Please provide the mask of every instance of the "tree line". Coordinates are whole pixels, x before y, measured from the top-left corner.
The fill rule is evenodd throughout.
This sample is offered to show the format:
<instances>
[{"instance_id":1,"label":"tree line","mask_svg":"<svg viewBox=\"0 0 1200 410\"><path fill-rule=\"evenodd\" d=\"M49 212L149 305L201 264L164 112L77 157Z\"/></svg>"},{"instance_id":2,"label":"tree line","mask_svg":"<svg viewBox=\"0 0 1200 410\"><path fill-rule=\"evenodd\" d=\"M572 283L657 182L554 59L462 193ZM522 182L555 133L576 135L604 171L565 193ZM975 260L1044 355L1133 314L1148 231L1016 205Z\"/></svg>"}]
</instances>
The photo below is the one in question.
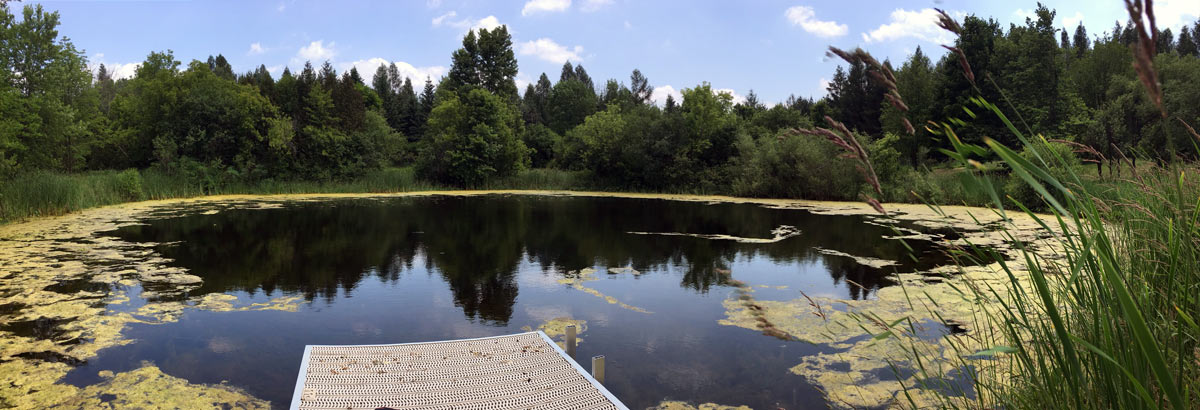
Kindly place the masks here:
<instances>
[{"instance_id":1,"label":"tree line","mask_svg":"<svg viewBox=\"0 0 1200 410\"><path fill-rule=\"evenodd\" d=\"M83 52L58 33L59 15L36 5L23 6L19 20L5 4L0 10L0 175L7 177L34 171L75 172L106 169L152 168L205 184L284 179L326 180L352 177L387 166L413 166L421 178L453 186L479 186L533 167L579 171L594 188L685 191L830 199L855 199L864 185L850 163L831 160L840 153L826 142L791 132L824 122L826 115L843 121L868 148L883 184L894 189L884 199L903 200L926 172L948 163L939 150L950 143L924 125L948 120L965 140L991 137L1016 147L1003 123L972 111L968 96L980 95L1013 111L1023 131L1072 142L1082 158L1110 165L1120 156L1158 161L1196 160L1198 149L1183 127L1200 121L1200 62L1196 37L1200 23L1185 26L1177 36L1167 28L1157 35L1159 54L1154 58L1171 118L1163 118L1141 87L1132 67L1133 30L1128 23L1093 37L1081 24L1073 30L1054 27L1055 12L1039 4L1034 17L1004 28L996 20L967 15L955 47L963 51L978 81L965 79L957 54L949 53L934 62L920 47L894 70L895 86L910 109L903 114L884 101L888 85L859 62L837 67L826 96L818 100L793 97L768 107L751 90L742 102L703 83L655 105L649 80L635 68L626 81L612 79L597 84L582 65L564 64L555 82L545 73L519 93L515 79L519 67L506 26L466 33L445 77L414 83L393 65L381 65L368 81L354 68L339 74L328 61L317 67L307 62L296 73L287 68L276 78L263 65L239 75L221 54L183 64L171 51L150 53L131 78L116 80L103 64L92 75Z\"/></svg>"}]
</instances>

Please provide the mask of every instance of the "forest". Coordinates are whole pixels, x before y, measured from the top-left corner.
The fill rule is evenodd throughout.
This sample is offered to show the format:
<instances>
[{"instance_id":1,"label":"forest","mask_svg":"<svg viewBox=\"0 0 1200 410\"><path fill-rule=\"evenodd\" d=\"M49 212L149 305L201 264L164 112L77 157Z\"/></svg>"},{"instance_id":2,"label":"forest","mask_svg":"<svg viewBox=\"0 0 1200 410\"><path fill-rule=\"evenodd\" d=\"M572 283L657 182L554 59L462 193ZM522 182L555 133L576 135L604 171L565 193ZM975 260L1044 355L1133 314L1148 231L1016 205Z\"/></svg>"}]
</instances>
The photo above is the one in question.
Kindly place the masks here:
<instances>
[{"instance_id":1,"label":"forest","mask_svg":"<svg viewBox=\"0 0 1200 410\"><path fill-rule=\"evenodd\" d=\"M472 187L519 186L661 192L687 192L811 199L856 200L870 187L851 161L837 160L839 147L795 130L823 126L826 115L843 121L870 154L884 201L981 204L988 199L957 183L964 171L986 175L1016 198L1034 198L993 154L979 153L977 170L966 171L947 156L951 143L935 123L952 123L967 144L989 137L1009 146L1020 145L1000 121L974 112L970 100L976 94L1011 111L1020 130L1052 142L1047 146L1087 169L1092 181L1105 181L1144 167L1197 159L1198 149L1187 124L1200 123L1200 62L1196 37L1200 23L1159 31L1153 65L1158 69L1166 118L1144 91L1133 66L1135 33L1130 21L1102 33L1055 27L1055 11L1039 5L1034 18L1004 27L994 19L968 15L953 46L970 64L975 78L964 77L956 52L937 58L918 47L903 63L882 62L894 75L894 85L860 61L838 66L825 96L817 100L795 97L768 107L751 90L741 102L705 83L683 90L680 102L670 97L661 106L651 101L651 82L635 67L627 79L594 80L582 65L564 64L560 73L543 73L522 91L516 87L518 64L507 27L471 30L451 54L448 75L421 80L401 77L395 65L381 65L375 73L337 72L328 61L287 68L276 78L262 65L241 73L218 54L185 63L170 50L150 52L131 78L114 79L103 63L93 68L82 51L58 33L59 15L38 5L24 5L18 14L5 4L0 9L0 172L0 218L69 211L73 202L107 202L249 190L302 181L320 187L372 178L430 187ZM92 200L71 185L105 186L114 198ZM905 113L886 100L889 88L903 98ZM361 189L380 191L409 189L384 182Z\"/></svg>"}]
</instances>

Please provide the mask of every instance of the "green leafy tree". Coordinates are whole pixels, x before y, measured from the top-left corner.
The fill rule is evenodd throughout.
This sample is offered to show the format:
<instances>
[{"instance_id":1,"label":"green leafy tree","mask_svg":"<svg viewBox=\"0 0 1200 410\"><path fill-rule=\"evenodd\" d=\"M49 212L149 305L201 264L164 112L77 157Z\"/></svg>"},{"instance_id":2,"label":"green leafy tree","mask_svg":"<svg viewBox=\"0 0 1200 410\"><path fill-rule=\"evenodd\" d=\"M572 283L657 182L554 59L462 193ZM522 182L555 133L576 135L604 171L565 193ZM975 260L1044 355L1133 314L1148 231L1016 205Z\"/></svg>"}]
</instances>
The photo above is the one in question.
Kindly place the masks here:
<instances>
[{"instance_id":1,"label":"green leafy tree","mask_svg":"<svg viewBox=\"0 0 1200 410\"><path fill-rule=\"evenodd\" d=\"M560 145L562 137L555 133L543 124L534 123L525 125L521 138L526 147L530 149L530 166L533 168L546 168L554 158L555 152L555 148Z\"/></svg>"},{"instance_id":2,"label":"green leafy tree","mask_svg":"<svg viewBox=\"0 0 1200 410\"><path fill-rule=\"evenodd\" d=\"M41 5L28 5L23 8L21 21L17 21L5 4L0 9L0 39L4 46L0 53L0 61L4 88L0 90L0 116L5 118L0 125L0 173L8 174L20 168L33 169L53 169L73 171L81 167L94 139L95 122L100 121L99 97L92 84L92 77L82 53L68 40L58 35L59 13L45 11Z\"/></svg>"},{"instance_id":3,"label":"green leafy tree","mask_svg":"<svg viewBox=\"0 0 1200 410\"><path fill-rule=\"evenodd\" d=\"M521 120L515 109L502 98L483 89L477 88L460 95L450 92L440 95L438 103L430 115L427 134L428 144L422 149L418 159L417 169L421 176L435 181L461 186L477 186L495 178L509 176L529 165L529 151L519 137L523 131Z\"/></svg>"}]
</instances>

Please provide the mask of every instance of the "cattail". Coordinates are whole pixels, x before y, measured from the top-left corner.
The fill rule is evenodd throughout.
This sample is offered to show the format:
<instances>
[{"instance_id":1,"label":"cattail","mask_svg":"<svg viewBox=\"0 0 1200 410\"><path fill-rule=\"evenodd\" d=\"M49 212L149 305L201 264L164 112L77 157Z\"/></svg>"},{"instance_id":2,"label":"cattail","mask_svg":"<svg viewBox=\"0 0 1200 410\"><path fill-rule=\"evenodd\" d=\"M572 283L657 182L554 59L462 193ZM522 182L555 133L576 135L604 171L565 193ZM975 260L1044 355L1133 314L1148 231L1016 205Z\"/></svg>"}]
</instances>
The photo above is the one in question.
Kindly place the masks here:
<instances>
[{"instance_id":1,"label":"cattail","mask_svg":"<svg viewBox=\"0 0 1200 410\"><path fill-rule=\"evenodd\" d=\"M957 35L961 34L961 26L943 10L938 8L935 8L939 15L938 18L938 26Z\"/></svg>"},{"instance_id":2,"label":"cattail","mask_svg":"<svg viewBox=\"0 0 1200 410\"><path fill-rule=\"evenodd\" d=\"M1157 53L1156 47L1157 33L1155 18L1153 12L1152 0L1125 0L1127 9L1138 36L1138 41L1132 46L1134 58L1133 65L1139 78L1151 99L1159 109L1163 118L1167 118L1168 115L1163 104L1163 98L1156 71L1153 67L1153 58ZM1149 27L1149 33L1147 33L1147 22Z\"/></svg>"},{"instance_id":3,"label":"cattail","mask_svg":"<svg viewBox=\"0 0 1200 410\"><path fill-rule=\"evenodd\" d=\"M1198 134L1196 130L1186 122L1182 119L1177 117L1175 118L1187 129L1190 134L1200 142L1200 134Z\"/></svg>"},{"instance_id":4,"label":"cattail","mask_svg":"<svg viewBox=\"0 0 1200 410\"><path fill-rule=\"evenodd\" d=\"M976 85L974 73L964 53L959 48L945 45L942 46L959 57L959 62L966 78L973 86Z\"/></svg>"},{"instance_id":5,"label":"cattail","mask_svg":"<svg viewBox=\"0 0 1200 410\"><path fill-rule=\"evenodd\" d=\"M1092 162L1106 162L1107 158L1101 153L1093 147L1087 145L1072 141L1060 139L1050 139L1047 141L1059 143L1072 147L1072 152L1079 154L1087 154L1096 157L1096 159L1086 159L1083 161Z\"/></svg>"},{"instance_id":6,"label":"cattail","mask_svg":"<svg viewBox=\"0 0 1200 410\"><path fill-rule=\"evenodd\" d=\"M850 64L864 64L868 69L868 75L881 84L888 90L885 96L889 104L906 114L909 109L898 90L896 78L890 67L881 63L868 53L860 48L850 52L831 46L826 54L831 57L836 55ZM911 135L915 133L914 129L908 123L905 130ZM902 116L907 123L907 115Z\"/></svg>"},{"instance_id":7,"label":"cattail","mask_svg":"<svg viewBox=\"0 0 1200 410\"><path fill-rule=\"evenodd\" d=\"M803 129L793 130L800 133L824 138L846 151L844 157L858 161L855 166L879 196L883 194L878 179L867 152L848 129L845 125L825 115L825 121L833 128L842 134L839 134L825 128ZM874 209L882 214L887 214L879 201L868 195L864 195L865 201Z\"/></svg>"}]
</instances>

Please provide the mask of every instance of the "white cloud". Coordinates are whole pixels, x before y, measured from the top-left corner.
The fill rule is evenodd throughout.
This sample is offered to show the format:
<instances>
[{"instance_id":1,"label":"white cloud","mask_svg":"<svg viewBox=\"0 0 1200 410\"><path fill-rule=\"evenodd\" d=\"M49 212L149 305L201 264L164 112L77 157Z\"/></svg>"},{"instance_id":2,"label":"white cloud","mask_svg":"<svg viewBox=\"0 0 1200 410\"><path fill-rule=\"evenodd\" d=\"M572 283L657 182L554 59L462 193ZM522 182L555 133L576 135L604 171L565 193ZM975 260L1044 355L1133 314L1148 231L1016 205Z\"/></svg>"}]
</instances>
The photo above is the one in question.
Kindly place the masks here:
<instances>
[{"instance_id":1,"label":"white cloud","mask_svg":"<svg viewBox=\"0 0 1200 410\"><path fill-rule=\"evenodd\" d=\"M820 78L818 85L818 89L814 95L818 98L822 97L828 94L828 88L830 84L830 80L824 78Z\"/></svg>"},{"instance_id":2,"label":"white cloud","mask_svg":"<svg viewBox=\"0 0 1200 410\"><path fill-rule=\"evenodd\" d=\"M286 66L282 65L275 65L267 67L266 66L267 71L274 76L278 76L284 68Z\"/></svg>"},{"instance_id":3,"label":"white cloud","mask_svg":"<svg viewBox=\"0 0 1200 410\"><path fill-rule=\"evenodd\" d=\"M246 53L249 55L256 55L265 53L268 50L262 46L260 42L256 42L251 44L248 52Z\"/></svg>"},{"instance_id":4,"label":"white cloud","mask_svg":"<svg viewBox=\"0 0 1200 410\"><path fill-rule=\"evenodd\" d=\"M954 41L951 33L937 26L939 13L930 7L919 11L910 11L902 9L895 9L890 16L890 22L862 35L865 42L883 42L906 38L914 38L934 43L945 44Z\"/></svg>"},{"instance_id":5,"label":"white cloud","mask_svg":"<svg viewBox=\"0 0 1200 410\"><path fill-rule=\"evenodd\" d=\"M103 54L105 53L97 53L93 56L98 59L103 59L105 55Z\"/></svg>"},{"instance_id":6,"label":"white cloud","mask_svg":"<svg viewBox=\"0 0 1200 410\"><path fill-rule=\"evenodd\" d=\"M1062 27L1069 29L1073 29L1083 22L1084 18L1083 14L1077 11L1073 16L1063 16L1060 21L1061 21Z\"/></svg>"},{"instance_id":7,"label":"white cloud","mask_svg":"<svg viewBox=\"0 0 1200 410\"><path fill-rule=\"evenodd\" d=\"M799 26L807 32L814 34L820 37L835 37L845 35L848 30L848 26L844 24L840 24L834 21L821 21L815 19L815 13L811 7L803 6L795 6L788 9L785 14L788 20L794 25Z\"/></svg>"},{"instance_id":8,"label":"white cloud","mask_svg":"<svg viewBox=\"0 0 1200 410\"><path fill-rule=\"evenodd\" d=\"M1154 2L1154 11L1156 19L1156 25L1160 28L1170 28L1177 34L1182 25L1189 24L1198 17L1200 17L1200 1L1192 0L1159 0Z\"/></svg>"},{"instance_id":9,"label":"white cloud","mask_svg":"<svg viewBox=\"0 0 1200 410\"><path fill-rule=\"evenodd\" d=\"M632 24L627 20L625 21L624 22L624 28L627 30L632 30L633 28Z\"/></svg>"},{"instance_id":10,"label":"white cloud","mask_svg":"<svg viewBox=\"0 0 1200 410\"><path fill-rule=\"evenodd\" d=\"M444 75L447 71L446 67L440 66L416 67L409 63L401 61L392 62L380 57L370 58L370 59L339 63L337 65L340 72L345 72L355 67L359 73L368 83L380 65L395 64L401 77L405 77L410 78L413 83L415 88L419 90L423 85L427 77L431 79L436 83L440 77Z\"/></svg>"},{"instance_id":11,"label":"white cloud","mask_svg":"<svg viewBox=\"0 0 1200 410\"><path fill-rule=\"evenodd\" d=\"M668 95L673 97L677 104L682 103L682 95L680 92L670 85L663 85L659 86L655 86L650 98L656 105L664 106Z\"/></svg>"},{"instance_id":12,"label":"white cloud","mask_svg":"<svg viewBox=\"0 0 1200 410\"><path fill-rule=\"evenodd\" d=\"M331 41L327 47L323 42L323 40L318 40L310 43L309 45L299 49L297 56L300 60L315 61L320 61L332 59L336 54L334 48L336 43Z\"/></svg>"},{"instance_id":13,"label":"white cloud","mask_svg":"<svg viewBox=\"0 0 1200 410\"><path fill-rule=\"evenodd\" d=\"M427 0L426 5L430 8L436 8L440 6L442 2L442 0Z\"/></svg>"},{"instance_id":14,"label":"white cloud","mask_svg":"<svg viewBox=\"0 0 1200 410\"><path fill-rule=\"evenodd\" d=\"M572 60L577 62L582 60L581 53L583 53L583 47L577 45L569 49L565 46L558 44L551 39L547 38L541 38L536 40L522 43L517 46L517 50L520 55L533 55L545 61L561 64L569 60Z\"/></svg>"},{"instance_id":15,"label":"white cloud","mask_svg":"<svg viewBox=\"0 0 1200 410\"><path fill-rule=\"evenodd\" d=\"M284 2L280 2L276 7L277 11L281 12L285 11L286 7L286 5Z\"/></svg>"},{"instance_id":16,"label":"white cloud","mask_svg":"<svg viewBox=\"0 0 1200 410\"><path fill-rule=\"evenodd\" d=\"M526 16L542 12L560 12L564 11L570 7L571 0L529 0L524 6L521 12L522 16Z\"/></svg>"},{"instance_id":17,"label":"white cloud","mask_svg":"<svg viewBox=\"0 0 1200 410\"><path fill-rule=\"evenodd\" d=\"M584 0L584 5L580 8L585 12L591 12L596 11L613 3L613 0Z\"/></svg>"},{"instance_id":18,"label":"white cloud","mask_svg":"<svg viewBox=\"0 0 1200 410\"><path fill-rule=\"evenodd\" d=\"M476 20L470 18L466 18L458 20L451 20L458 15L454 10L432 19L432 24L434 27L447 26L457 28L465 31L470 30L474 30L482 28L490 30L503 25L496 17L492 15Z\"/></svg>"},{"instance_id":19,"label":"white cloud","mask_svg":"<svg viewBox=\"0 0 1200 410\"><path fill-rule=\"evenodd\" d=\"M491 30L496 28L502 25L499 21L495 16L490 15L475 22L469 28L473 30L482 28L484 29Z\"/></svg>"},{"instance_id":20,"label":"white cloud","mask_svg":"<svg viewBox=\"0 0 1200 410\"><path fill-rule=\"evenodd\" d=\"M522 72L518 72L514 79L514 82L519 92L523 92L528 85L532 83L531 77L526 74Z\"/></svg>"},{"instance_id":21,"label":"white cloud","mask_svg":"<svg viewBox=\"0 0 1200 410\"><path fill-rule=\"evenodd\" d=\"M455 17L457 14L454 10L439 16L432 19L432 24L434 27L438 27L442 25L447 19Z\"/></svg>"}]
</instances>

